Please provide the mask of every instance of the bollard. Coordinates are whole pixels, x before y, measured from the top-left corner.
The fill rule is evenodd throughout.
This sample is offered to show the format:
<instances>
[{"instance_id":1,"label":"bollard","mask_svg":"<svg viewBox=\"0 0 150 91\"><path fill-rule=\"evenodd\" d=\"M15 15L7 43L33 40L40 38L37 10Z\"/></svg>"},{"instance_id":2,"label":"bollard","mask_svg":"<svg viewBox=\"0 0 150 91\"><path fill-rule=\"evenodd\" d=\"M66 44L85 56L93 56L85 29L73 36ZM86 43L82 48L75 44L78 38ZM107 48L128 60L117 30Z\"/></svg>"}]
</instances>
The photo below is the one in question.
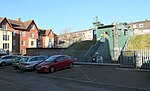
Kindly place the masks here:
<instances>
[{"instance_id":1,"label":"bollard","mask_svg":"<svg viewBox=\"0 0 150 91\"><path fill-rule=\"evenodd\" d=\"M139 51L135 51L135 67L137 68L141 68L142 64L142 59L141 52Z\"/></svg>"}]
</instances>

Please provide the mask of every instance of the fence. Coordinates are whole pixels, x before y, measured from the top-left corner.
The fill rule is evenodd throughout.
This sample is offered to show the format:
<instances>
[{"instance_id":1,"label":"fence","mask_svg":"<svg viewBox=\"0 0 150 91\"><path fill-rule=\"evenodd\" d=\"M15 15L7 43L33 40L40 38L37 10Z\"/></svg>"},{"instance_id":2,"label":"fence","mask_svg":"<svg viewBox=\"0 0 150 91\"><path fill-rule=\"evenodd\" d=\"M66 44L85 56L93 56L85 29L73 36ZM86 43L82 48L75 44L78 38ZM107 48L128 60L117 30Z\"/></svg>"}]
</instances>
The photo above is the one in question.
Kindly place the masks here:
<instances>
[{"instance_id":1,"label":"fence","mask_svg":"<svg viewBox=\"0 0 150 91\"><path fill-rule=\"evenodd\" d=\"M141 55L142 67L143 68L150 68L150 50L134 50L132 51L122 51L120 57L122 67L135 67L136 61L136 57L135 52L138 51L139 51Z\"/></svg>"}]
</instances>

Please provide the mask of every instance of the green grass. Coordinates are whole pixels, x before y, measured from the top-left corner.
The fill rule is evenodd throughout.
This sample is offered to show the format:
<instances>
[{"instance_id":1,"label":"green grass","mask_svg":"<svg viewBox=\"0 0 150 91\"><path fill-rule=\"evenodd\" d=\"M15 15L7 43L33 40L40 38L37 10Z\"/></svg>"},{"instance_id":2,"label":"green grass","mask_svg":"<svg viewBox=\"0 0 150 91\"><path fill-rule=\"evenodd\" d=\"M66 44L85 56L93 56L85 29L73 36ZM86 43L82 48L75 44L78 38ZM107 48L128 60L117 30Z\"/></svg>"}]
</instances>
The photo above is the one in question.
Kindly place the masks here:
<instances>
[{"instance_id":1,"label":"green grass","mask_svg":"<svg viewBox=\"0 0 150 91\"><path fill-rule=\"evenodd\" d=\"M129 50L142 49L150 49L150 34L146 34L144 35L134 35L129 42L128 45L127 49Z\"/></svg>"},{"instance_id":2,"label":"green grass","mask_svg":"<svg viewBox=\"0 0 150 91\"><path fill-rule=\"evenodd\" d=\"M97 42L95 41L83 41L81 42L77 42L68 47L68 49L71 49L79 51L86 50L88 50L91 46L92 45L93 45Z\"/></svg>"},{"instance_id":3,"label":"green grass","mask_svg":"<svg viewBox=\"0 0 150 91\"><path fill-rule=\"evenodd\" d=\"M69 55L83 56L86 51L93 45L96 43L96 40L91 40L93 41L87 41L77 42L69 46L65 51L66 54Z\"/></svg>"}]
</instances>

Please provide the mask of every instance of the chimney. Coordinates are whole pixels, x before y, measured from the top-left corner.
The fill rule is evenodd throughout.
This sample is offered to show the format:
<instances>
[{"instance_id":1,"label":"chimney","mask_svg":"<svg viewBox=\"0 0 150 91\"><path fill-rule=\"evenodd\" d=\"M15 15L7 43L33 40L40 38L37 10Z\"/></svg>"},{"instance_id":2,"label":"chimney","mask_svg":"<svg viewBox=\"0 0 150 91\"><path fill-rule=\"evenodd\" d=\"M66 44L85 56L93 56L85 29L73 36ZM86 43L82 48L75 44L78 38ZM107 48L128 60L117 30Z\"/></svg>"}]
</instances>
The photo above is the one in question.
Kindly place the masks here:
<instances>
[{"instance_id":1,"label":"chimney","mask_svg":"<svg viewBox=\"0 0 150 91\"><path fill-rule=\"evenodd\" d=\"M18 21L21 21L21 18L18 18Z\"/></svg>"}]
</instances>

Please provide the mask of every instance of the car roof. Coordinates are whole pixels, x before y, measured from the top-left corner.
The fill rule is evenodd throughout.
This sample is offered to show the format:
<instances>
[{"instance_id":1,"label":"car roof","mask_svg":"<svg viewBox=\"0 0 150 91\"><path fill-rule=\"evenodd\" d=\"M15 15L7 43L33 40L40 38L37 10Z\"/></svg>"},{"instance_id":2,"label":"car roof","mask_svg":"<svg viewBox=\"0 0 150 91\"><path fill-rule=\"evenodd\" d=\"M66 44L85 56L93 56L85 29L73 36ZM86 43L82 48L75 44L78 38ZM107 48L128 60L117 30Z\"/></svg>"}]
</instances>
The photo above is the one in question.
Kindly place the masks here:
<instances>
[{"instance_id":1,"label":"car roof","mask_svg":"<svg viewBox=\"0 0 150 91\"><path fill-rule=\"evenodd\" d=\"M30 56L33 57L49 57L44 55L40 55L38 56Z\"/></svg>"},{"instance_id":2,"label":"car roof","mask_svg":"<svg viewBox=\"0 0 150 91\"><path fill-rule=\"evenodd\" d=\"M10 56L14 56L18 57L15 55L3 55L5 56L1 56L1 58Z\"/></svg>"},{"instance_id":3,"label":"car roof","mask_svg":"<svg viewBox=\"0 0 150 91\"><path fill-rule=\"evenodd\" d=\"M67 55L53 55L54 57L65 56L70 57Z\"/></svg>"}]
</instances>

